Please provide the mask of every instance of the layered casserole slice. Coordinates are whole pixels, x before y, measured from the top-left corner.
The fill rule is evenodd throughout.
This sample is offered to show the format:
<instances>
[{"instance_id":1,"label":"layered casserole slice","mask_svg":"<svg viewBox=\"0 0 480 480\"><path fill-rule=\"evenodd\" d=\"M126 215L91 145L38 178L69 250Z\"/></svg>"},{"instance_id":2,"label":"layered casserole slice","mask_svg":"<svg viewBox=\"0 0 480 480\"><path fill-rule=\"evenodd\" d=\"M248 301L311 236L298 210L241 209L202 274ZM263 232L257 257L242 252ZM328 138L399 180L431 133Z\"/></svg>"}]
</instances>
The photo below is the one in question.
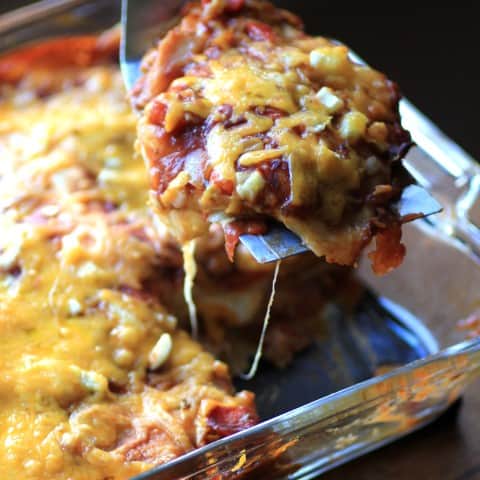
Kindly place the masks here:
<instances>
[{"instance_id":1,"label":"layered casserole slice","mask_svg":"<svg viewBox=\"0 0 480 480\"><path fill-rule=\"evenodd\" d=\"M373 257L380 274L398 265L405 253L400 244L400 222L390 211L389 204L401 191L392 177L392 166L410 146L410 136L401 126L398 111L399 94L396 85L379 72L351 61L348 49L324 38L307 36L297 16L259 0L206 0L188 5L180 24L169 32L143 59L143 76L132 93L133 100L143 112L138 131L138 145L149 167L153 204L162 220L182 243L204 235L211 223L219 223L224 227L227 251L232 259L239 234L265 232L271 220L279 221L299 236L315 254L335 263L352 265L371 238L378 234L378 248L385 253Z\"/></svg>"},{"instance_id":2,"label":"layered casserole slice","mask_svg":"<svg viewBox=\"0 0 480 480\"><path fill-rule=\"evenodd\" d=\"M46 42L0 58L0 357L0 478L37 479L125 479L209 442L251 426L258 421L251 392L234 393L226 365L216 360L177 326L177 319L161 305L181 291L181 256L176 245L154 228L147 206L148 179L142 160L133 153L136 120L126 101L118 68L111 60L116 56L117 41L108 35L101 38L85 37Z\"/></svg>"}]
</instances>

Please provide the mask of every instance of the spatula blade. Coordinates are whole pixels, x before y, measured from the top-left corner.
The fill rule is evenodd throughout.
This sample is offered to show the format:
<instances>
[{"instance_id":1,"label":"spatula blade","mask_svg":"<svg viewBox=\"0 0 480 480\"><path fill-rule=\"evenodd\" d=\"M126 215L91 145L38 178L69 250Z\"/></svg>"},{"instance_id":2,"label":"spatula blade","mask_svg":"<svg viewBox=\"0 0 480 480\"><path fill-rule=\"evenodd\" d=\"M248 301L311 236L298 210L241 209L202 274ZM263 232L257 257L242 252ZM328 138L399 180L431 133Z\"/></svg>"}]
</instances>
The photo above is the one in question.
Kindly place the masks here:
<instances>
[{"instance_id":1,"label":"spatula blade","mask_svg":"<svg viewBox=\"0 0 480 480\"><path fill-rule=\"evenodd\" d=\"M274 224L265 235L254 235L246 234L240 236L240 241L259 263L267 263L276 261L308 251L308 248L297 235L285 228L282 224ZM417 185L413 184L408 186L404 189L400 198L391 208L395 212L401 217L414 219L426 217L440 212L442 208L440 204L424 189Z\"/></svg>"}]
</instances>

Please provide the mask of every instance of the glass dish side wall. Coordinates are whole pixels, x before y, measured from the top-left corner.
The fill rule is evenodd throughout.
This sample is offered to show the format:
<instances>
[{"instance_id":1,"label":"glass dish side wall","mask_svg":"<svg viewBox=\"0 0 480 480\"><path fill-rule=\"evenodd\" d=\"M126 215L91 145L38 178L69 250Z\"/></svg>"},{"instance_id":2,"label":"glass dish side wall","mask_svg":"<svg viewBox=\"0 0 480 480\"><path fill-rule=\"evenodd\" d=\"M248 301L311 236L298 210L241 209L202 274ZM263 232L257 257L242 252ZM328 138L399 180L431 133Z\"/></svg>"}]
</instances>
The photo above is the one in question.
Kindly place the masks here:
<instances>
[{"instance_id":1,"label":"glass dish side wall","mask_svg":"<svg viewBox=\"0 0 480 480\"><path fill-rule=\"evenodd\" d=\"M268 479L308 479L379 447L421 427L441 414L464 390L471 381L478 376L480 369L480 345L476 342L466 342L427 359L397 369L389 374L372 379L304 406L243 432L188 454L170 463L139 476L136 480L199 479L262 478L268 473Z\"/></svg>"},{"instance_id":2,"label":"glass dish side wall","mask_svg":"<svg viewBox=\"0 0 480 480\"><path fill-rule=\"evenodd\" d=\"M430 189L446 208L444 214L430 221L417 222L406 229L406 242L409 255L404 266L389 277L374 278L364 264L358 273L378 294L393 300L424 320L442 347L454 346L424 360L407 365L299 408L245 431L188 454L164 466L142 475L138 479L207 478L262 478L268 471L268 478L306 479L398 438L432 420L457 398L477 375L480 367L480 341L455 344L463 339L464 333L454 327L457 322L479 307L480 297L474 289L480 279L478 228L475 224L477 213L475 207L479 182L477 166L459 147L451 143L405 101L402 106L402 115L408 127L416 132L415 140L424 148L412 151L406 163L423 185ZM59 13L47 16L44 10L40 15L13 19L18 24L15 28L0 19L0 51L33 41L57 35L92 32L113 26L119 20L119 1L86 1L47 2L54 6L60 4Z\"/></svg>"}]
</instances>

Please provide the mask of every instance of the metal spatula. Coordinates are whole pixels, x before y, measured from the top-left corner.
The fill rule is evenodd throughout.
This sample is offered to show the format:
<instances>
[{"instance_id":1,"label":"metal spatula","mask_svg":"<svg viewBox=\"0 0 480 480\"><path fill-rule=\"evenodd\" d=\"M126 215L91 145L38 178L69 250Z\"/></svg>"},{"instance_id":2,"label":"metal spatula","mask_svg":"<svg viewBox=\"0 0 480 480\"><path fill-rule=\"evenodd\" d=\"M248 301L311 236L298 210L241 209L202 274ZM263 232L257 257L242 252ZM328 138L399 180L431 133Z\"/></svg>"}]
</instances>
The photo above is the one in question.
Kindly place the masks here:
<instances>
[{"instance_id":1,"label":"metal spatula","mask_svg":"<svg viewBox=\"0 0 480 480\"><path fill-rule=\"evenodd\" d=\"M309 251L308 247L304 245L299 237L295 234L279 224L274 224L265 235L242 235L240 238L241 243L245 246L256 260L258 263L266 263L280 260L287 257ZM416 185L410 185L404 189L400 199L390 208L402 217L406 217L413 215L421 217L425 217L439 212L443 209L440 204L424 189Z\"/></svg>"},{"instance_id":2,"label":"metal spatula","mask_svg":"<svg viewBox=\"0 0 480 480\"><path fill-rule=\"evenodd\" d=\"M122 0L122 39L120 53L121 71L128 92L132 89L141 73L140 68L141 59L147 50L179 20L179 15L182 7L186 2L182 0ZM266 263L275 261L304 252L308 250L299 237L280 224L272 226L265 235L240 235L240 240L259 263ZM416 185L411 185L404 190L400 199L394 207L402 216L415 215L425 217L441 211L441 206L427 191ZM364 63L361 59L355 56L355 60Z\"/></svg>"}]
</instances>

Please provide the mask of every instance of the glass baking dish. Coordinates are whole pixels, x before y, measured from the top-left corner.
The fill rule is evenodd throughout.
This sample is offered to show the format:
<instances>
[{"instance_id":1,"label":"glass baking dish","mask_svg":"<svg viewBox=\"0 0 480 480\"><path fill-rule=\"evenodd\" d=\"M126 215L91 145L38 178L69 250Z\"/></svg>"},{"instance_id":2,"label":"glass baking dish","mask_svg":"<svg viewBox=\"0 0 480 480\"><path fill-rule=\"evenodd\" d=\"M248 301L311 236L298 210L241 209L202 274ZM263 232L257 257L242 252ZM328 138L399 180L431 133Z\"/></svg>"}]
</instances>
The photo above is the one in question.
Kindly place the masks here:
<instances>
[{"instance_id":1,"label":"glass baking dish","mask_svg":"<svg viewBox=\"0 0 480 480\"><path fill-rule=\"evenodd\" d=\"M480 340L465 340L466 332L458 327L458 322L480 311L480 209L477 199L480 192L480 170L472 158L441 132L406 100L402 100L401 110L404 126L410 130L418 146L412 149L404 163L419 183L433 193L444 207L443 213L425 220L419 220L405 227L405 242L408 254L404 264L386 277L374 277L367 262L361 264L356 274L367 289L354 315L346 315L339 306L331 305L326 324L327 335L295 360L286 370L276 370L264 366L253 381L238 384L255 392L263 422L252 428L189 453L167 464L138 476L138 480L230 478L308 479L392 441L432 421L463 393L465 389L480 373ZM100 31L118 22L120 9L118 0L47 0L0 17L0 52L48 37Z\"/></svg>"}]
</instances>

